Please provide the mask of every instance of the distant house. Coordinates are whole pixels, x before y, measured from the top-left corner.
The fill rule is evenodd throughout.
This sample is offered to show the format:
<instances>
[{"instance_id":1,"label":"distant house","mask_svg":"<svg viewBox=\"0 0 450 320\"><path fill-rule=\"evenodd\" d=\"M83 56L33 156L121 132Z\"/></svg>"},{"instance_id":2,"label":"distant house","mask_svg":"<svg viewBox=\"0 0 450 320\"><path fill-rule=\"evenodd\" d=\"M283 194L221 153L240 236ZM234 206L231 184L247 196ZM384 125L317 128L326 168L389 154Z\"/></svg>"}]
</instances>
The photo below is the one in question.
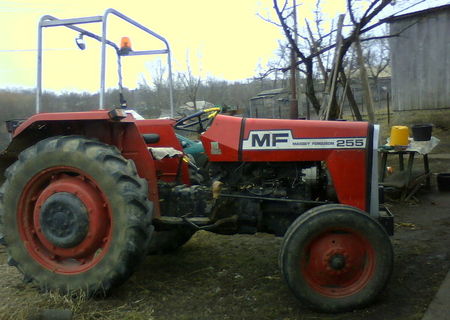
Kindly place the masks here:
<instances>
[{"instance_id":1,"label":"distant house","mask_svg":"<svg viewBox=\"0 0 450 320\"><path fill-rule=\"evenodd\" d=\"M207 101L202 100L198 100L195 104L196 108L196 110L195 110L193 101L187 102L183 105L178 107L177 109L179 114L184 115L192 114L196 111L198 111L209 108L214 107L214 104Z\"/></svg>"},{"instance_id":2,"label":"distant house","mask_svg":"<svg viewBox=\"0 0 450 320\"><path fill-rule=\"evenodd\" d=\"M290 94L289 90L285 88L277 88L279 89L266 90L261 92L254 97L250 99L250 103L249 108L247 111L249 117L262 118L289 118L290 112L289 96Z\"/></svg>"},{"instance_id":3,"label":"distant house","mask_svg":"<svg viewBox=\"0 0 450 320\"><path fill-rule=\"evenodd\" d=\"M390 28L390 35L400 35L390 38L392 77L391 86L393 110L399 111L408 110L450 108L450 4L439 7L387 18Z\"/></svg>"}]
</instances>

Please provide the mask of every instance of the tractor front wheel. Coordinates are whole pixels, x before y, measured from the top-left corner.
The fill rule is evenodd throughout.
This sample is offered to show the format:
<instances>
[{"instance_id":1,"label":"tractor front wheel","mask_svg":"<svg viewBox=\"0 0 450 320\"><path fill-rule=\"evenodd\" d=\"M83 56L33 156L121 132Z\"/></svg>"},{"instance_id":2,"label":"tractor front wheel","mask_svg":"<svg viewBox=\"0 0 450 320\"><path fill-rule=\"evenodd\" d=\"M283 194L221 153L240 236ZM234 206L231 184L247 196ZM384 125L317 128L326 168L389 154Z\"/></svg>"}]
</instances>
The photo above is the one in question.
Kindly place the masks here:
<instances>
[{"instance_id":1,"label":"tractor front wheel","mask_svg":"<svg viewBox=\"0 0 450 320\"><path fill-rule=\"evenodd\" d=\"M24 275L24 279L34 281L43 291L53 290L65 293L81 290L90 294L103 293L127 279L146 253L153 228L151 224L152 214L152 205L148 198L148 189L147 182L139 177L133 162L122 157L118 149L91 139L76 136L50 137L21 152L18 160L6 170L6 180L1 189L0 214L4 239L9 255L9 263L17 267Z\"/></svg>"},{"instance_id":2,"label":"tractor front wheel","mask_svg":"<svg viewBox=\"0 0 450 320\"><path fill-rule=\"evenodd\" d=\"M325 205L311 209L300 216L289 228L284 238L280 254L280 264L281 270L288 285L298 299L313 308L326 312L339 312L351 310L365 306L372 301L386 285L392 272L393 260L393 252L389 237L381 225L367 214L357 208L341 205Z\"/></svg>"}]
</instances>

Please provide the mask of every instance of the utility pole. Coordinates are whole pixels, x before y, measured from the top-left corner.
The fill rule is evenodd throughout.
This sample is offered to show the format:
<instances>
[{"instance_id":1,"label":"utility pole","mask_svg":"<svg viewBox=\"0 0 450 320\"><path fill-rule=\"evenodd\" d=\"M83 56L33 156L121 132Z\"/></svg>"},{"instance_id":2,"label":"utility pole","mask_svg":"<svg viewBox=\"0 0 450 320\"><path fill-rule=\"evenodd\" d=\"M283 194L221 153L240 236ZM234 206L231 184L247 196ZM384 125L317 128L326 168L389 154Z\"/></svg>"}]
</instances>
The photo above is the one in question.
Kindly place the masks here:
<instances>
[{"instance_id":1,"label":"utility pole","mask_svg":"<svg viewBox=\"0 0 450 320\"><path fill-rule=\"evenodd\" d=\"M291 48L291 66L290 70L291 76L290 80L291 98L290 115L290 119L298 119L298 110L297 87L296 81L297 67L296 65L297 61L297 54L293 48ZM294 35L295 43L298 44L297 20L296 7L296 0L293 0L293 11Z\"/></svg>"}]
</instances>

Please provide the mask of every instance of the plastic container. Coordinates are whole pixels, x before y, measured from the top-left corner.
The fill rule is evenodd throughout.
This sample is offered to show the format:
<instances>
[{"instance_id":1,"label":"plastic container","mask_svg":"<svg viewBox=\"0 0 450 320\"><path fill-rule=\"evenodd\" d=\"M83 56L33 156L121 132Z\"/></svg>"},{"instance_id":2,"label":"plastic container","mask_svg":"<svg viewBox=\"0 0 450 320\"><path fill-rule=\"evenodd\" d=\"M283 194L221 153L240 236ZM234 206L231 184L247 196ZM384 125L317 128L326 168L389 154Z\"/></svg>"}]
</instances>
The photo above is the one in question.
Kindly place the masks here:
<instances>
[{"instance_id":1,"label":"plastic container","mask_svg":"<svg viewBox=\"0 0 450 320\"><path fill-rule=\"evenodd\" d=\"M430 124L418 124L412 126L412 130L413 138L416 141L428 141L431 139L432 131L432 125Z\"/></svg>"},{"instance_id":2,"label":"plastic container","mask_svg":"<svg viewBox=\"0 0 450 320\"><path fill-rule=\"evenodd\" d=\"M439 173L437 176L437 182L438 190L441 191L446 191L446 192L450 191L450 173Z\"/></svg>"},{"instance_id":3,"label":"plastic container","mask_svg":"<svg viewBox=\"0 0 450 320\"><path fill-rule=\"evenodd\" d=\"M393 126L391 129L390 141L390 145L393 146L407 146L409 143L409 130L407 126Z\"/></svg>"}]
</instances>

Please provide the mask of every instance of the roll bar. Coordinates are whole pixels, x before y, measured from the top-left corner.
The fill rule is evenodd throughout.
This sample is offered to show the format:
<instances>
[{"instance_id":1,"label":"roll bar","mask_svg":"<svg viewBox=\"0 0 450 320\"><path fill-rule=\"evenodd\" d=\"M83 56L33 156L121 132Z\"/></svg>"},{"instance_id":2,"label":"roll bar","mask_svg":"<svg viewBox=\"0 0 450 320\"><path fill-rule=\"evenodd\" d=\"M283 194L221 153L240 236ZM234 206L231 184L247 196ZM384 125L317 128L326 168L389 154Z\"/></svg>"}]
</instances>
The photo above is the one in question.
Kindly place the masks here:
<instances>
[{"instance_id":1,"label":"roll bar","mask_svg":"<svg viewBox=\"0 0 450 320\"><path fill-rule=\"evenodd\" d=\"M171 116L173 117L174 110L173 99L173 85L171 59L171 53L169 44L165 38L132 19L114 9L111 8L106 10L102 16L97 16L67 19L59 19L49 15L45 15L40 19L38 27L37 71L36 106L36 113L40 113L42 93L42 59L43 53L42 42L43 28L63 26L75 31L85 36L95 39L101 43L101 61L100 82L99 109L103 109L104 105L106 68L106 44L115 49L119 57L124 56L167 54L167 60L169 75L169 93ZM115 43L107 39L107 22L108 18L111 14L127 22L163 42L166 49L158 50L131 51L125 54L119 53L120 49ZM81 24L88 24L91 23L102 23L102 34L98 35L77 26Z\"/></svg>"}]
</instances>

